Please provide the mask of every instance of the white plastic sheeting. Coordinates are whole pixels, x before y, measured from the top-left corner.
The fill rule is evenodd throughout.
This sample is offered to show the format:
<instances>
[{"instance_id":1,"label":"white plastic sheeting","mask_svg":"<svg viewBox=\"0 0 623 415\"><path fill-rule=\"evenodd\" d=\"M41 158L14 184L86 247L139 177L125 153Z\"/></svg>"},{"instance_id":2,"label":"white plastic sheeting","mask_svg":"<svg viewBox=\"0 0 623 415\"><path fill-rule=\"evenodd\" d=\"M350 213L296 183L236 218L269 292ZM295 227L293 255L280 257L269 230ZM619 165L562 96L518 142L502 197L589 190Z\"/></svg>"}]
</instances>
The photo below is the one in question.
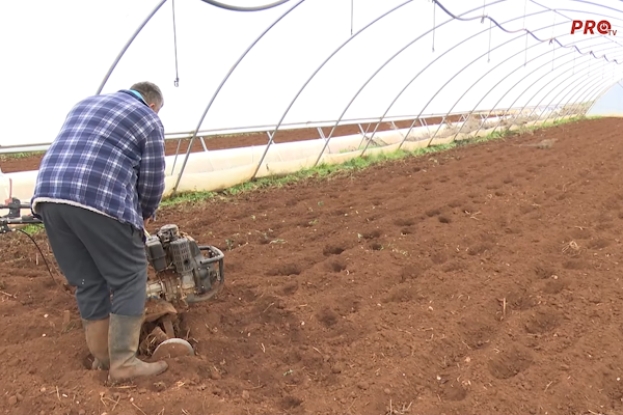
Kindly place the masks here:
<instances>
[{"instance_id":1,"label":"white plastic sheeting","mask_svg":"<svg viewBox=\"0 0 623 415\"><path fill-rule=\"evenodd\" d=\"M141 80L152 80L163 88L166 102L161 114L167 133L200 129L232 129L284 123L303 123L328 120L445 113L452 107L454 112L577 102L593 99L601 91L623 77L623 12L617 0L595 2L576 0L437 0L433 1L363 0L347 1L323 0L293 0L271 10L249 13L223 10L199 0L167 1L147 24L119 62L102 92L114 91ZM0 104L0 145L51 142L71 106L85 95L94 94L120 50L160 0L129 1L125 0L35 0L27 2L6 2L0 5L0 35L4 40L0 46L0 87L4 94ZM614 35L570 33L572 19L608 20L619 33ZM173 7L175 3L177 45L173 35ZM234 2L230 4L259 5L268 1ZM198 124L212 99L203 123ZM172 84L179 74L179 88ZM387 12L385 17L365 27ZM241 58L257 38L257 43ZM178 52L176 73L175 46Z\"/></svg>"}]
</instances>

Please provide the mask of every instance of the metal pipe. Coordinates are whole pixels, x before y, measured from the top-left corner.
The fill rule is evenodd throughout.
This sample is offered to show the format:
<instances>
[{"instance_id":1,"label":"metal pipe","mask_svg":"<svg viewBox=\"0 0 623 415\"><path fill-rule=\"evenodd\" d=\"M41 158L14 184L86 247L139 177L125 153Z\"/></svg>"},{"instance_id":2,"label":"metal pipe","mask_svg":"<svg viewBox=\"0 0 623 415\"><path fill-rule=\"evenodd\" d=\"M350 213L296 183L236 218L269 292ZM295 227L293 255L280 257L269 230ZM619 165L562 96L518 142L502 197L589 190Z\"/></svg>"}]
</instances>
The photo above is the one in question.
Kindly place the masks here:
<instances>
[{"instance_id":1,"label":"metal pipe","mask_svg":"<svg viewBox=\"0 0 623 415\"><path fill-rule=\"evenodd\" d=\"M570 79L576 75L575 71L567 78L566 78L558 84L556 85L558 86ZM527 101L531 102L541 90L539 90ZM522 110L517 113L513 119L513 123L516 120L519 115L524 109L522 107ZM552 90L550 90L539 102L537 105L538 106ZM563 75L562 74L574 69L573 67L571 68L566 70L557 76ZM592 61L588 61L589 67L588 65L588 70L590 73ZM534 109L529 113L528 118L530 118L534 112ZM528 88L528 89L532 87L538 80ZM494 130L495 132L495 127Z\"/></svg>"},{"instance_id":2,"label":"metal pipe","mask_svg":"<svg viewBox=\"0 0 623 415\"><path fill-rule=\"evenodd\" d=\"M568 77L564 79L558 85L562 84L576 75L574 68L573 67L561 73L566 73L570 71L568 70L573 70L573 73ZM584 71L587 70L590 72L592 63L591 61L586 62L589 66L578 71L578 74L583 74ZM518 117L526 110L523 107L515 116L511 122L512 125ZM539 81L536 81L523 91L520 96L524 94L528 90L533 86ZM531 117L535 110L536 109L532 109L527 118ZM536 95L535 93L531 99L527 101L530 102ZM537 106L543 101L544 97L543 97ZM494 128L493 132L497 128L498 124ZM545 96L552 92L550 90ZM542 91L542 89L537 92L537 94ZM506 113L509 111L507 109ZM561 74L557 75L560 76Z\"/></svg>"},{"instance_id":3,"label":"metal pipe","mask_svg":"<svg viewBox=\"0 0 623 415\"><path fill-rule=\"evenodd\" d=\"M178 51L177 44L178 46L177 36L176 15L175 11L176 9L175 4L175 0L171 0L172 2L172 15L173 37L174 51L175 71L176 77L174 81L174 86L177 87L179 86L179 77L178 56Z\"/></svg>"},{"instance_id":4,"label":"metal pipe","mask_svg":"<svg viewBox=\"0 0 623 415\"><path fill-rule=\"evenodd\" d=\"M579 114L585 117L589 105L586 104L592 101L585 101L587 100L579 101L583 104L575 104L571 105L568 103L572 100L570 98L563 106L563 108L566 108L561 118L569 117L570 118ZM598 81L597 85L589 84L588 83L584 84L578 89L582 90L579 96L584 97L593 97L601 92L601 86L605 83L602 79ZM543 121L543 125L548 121L549 117ZM582 110L578 110L578 108L584 107L582 106L587 107ZM578 96L577 91L573 96ZM609 81L607 82L609 85Z\"/></svg>"},{"instance_id":5,"label":"metal pipe","mask_svg":"<svg viewBox=\"0 0 623 415\"><path fill-rule=\"evenodd\" d=\"M340 51L360 34L369 28L395 11L412 2L414 0L407 0L379 16L353 34L329 55L315 70L302 86L291 101L282 115L275 129L271 138L270 138L266 148L262 155L252 176L254 178L259 170L268 152L270 147L274 141L274 138L282 124L285 118L300 95L307 86L315 77L320 70Z\"/></svg>"},{"instance_id":6,"label":"metal pipe","mask_svg":"<svg viewBox=\"0 0 623 415\"><path fill-rule=\"evenodd\" d=\"M542 5L534 1L532 2L536 4L565 18L570 21L573 20L567 16L560 12L562 11L568 11L575 12L575 10L563 9L553 9ZM612 18L610 17L612 16L603 14L597 13L595 13L595 15L604 17L608 18ZM456 138L462 129L464 125L465 124L463 124L453 138L453 139L457 139ZM472 111L473 112L477 106L479 104L477 104ZM480 126L478 130L479 132L480 130ZM577 45L578 42L574 43ZM478 103L482 102L482 98L480 102ZM579 1L577 0L572 0L575 1ZM622 19L618 19L616 20L620 20ZM606 39L609 40L611 39Z\"/></svg>"},{"instance_id":7,"label":"metal pipe","mask_svg":"<svg viewBox=\"0 0 623 415\"><path fill-rule=\"evenodd\" d=\"M597 101L602 98L604 94L608 92L609 89L612 88L613 84L609 85L608 85L600 91L596 92L598 93L589 94L589 96L593 95L593 99L591 100L592 104L591 105L587 110L586 112L592 108ZM619 81L615 82L616 83Z\"/></svg>"},{"instance_id":8,"label":"metal pipe","mask_svg":"<svg viewBox=\"0 0 623 415\"><path fill-rule=\"evenodd\" d=\"M589 97L592 99L586 99L585 102L590 102L590 105L587 106L585 113L585 115L590 111L595 104L612 86L613 85L617 83L615 81L614 84L611 84L600 90L596 92L590 90L586 91L586 95L582 95L585 97ZM615 79L617 78L612 77Z\"/></svg>"},{"instance_id":9,"label":"metal pipe","mask_svg":"<svg viewBox=\"0 0 623 415\"><path fill-rule=\"evenodd\" d=\"M555 37L547 39L539 39L533 32L529 30L524 28L515 30L510 30L505 28L499 23L494 19L488 16L482 16L482 22L485 18L487 19L498 27L498 28L507 33L512 33L525 32L531 36L539 42L543 42L548 40L552 43L557 43L561 48L566 48L569 46L564 45ZM467 21L474 20L474 18L462 18L453 14L444 6L437 0L431 0L435 3L447 14L453 17L458 20L463 21ZM611 61L605 56L596 57L592 51L587 54L593 55L596 58L605 58L609 62ZM575 49L582 55L586 55L586 53L583 53L580 49L575 46L571 47ZM567 11L578 12L578 10L564 9L555 9L558 10L563 10ZM593 14L598 15L605 16L611 19L611 15L603 15L596 13ZM547 11L552 11L552 9L548 9ZM525 19L525 15L523 18Z\"/></svg>"},{"instance_id":10,"label":"metal pipe","mask_svg":"<svg viewBox=\"0 0 623 415\"><path fill-rule=\"evenodd\" d=\"M277 24L306 0L299 0L296 4L286 11L280 16L259 35L247 48L230 69L223 79L215 92L212 96L200 119L192 136L179 174L172 192L173 196L176 192L188 161L197 132L200 128L207 114L216 98L223 86L243 59L258 42Z\"/></svg>"},{"instance_id":11,"label":"metal pipe","mask_svg":"<svg viewBox=\"0 0 623 415\"><path fill-rule=\"evenodd\" d=\"M470 113L473 113L483 100L498 86L508 78L508 76L513 74L522 68L528 63L548 54L552 51L547 51L540 55L525 62L525 63L518 67L507 75L506 78L500 80L489 89L480 99L475 105ZM574 53L572 50L567 53L547 61L530 72L515 84L515 86L517 85L526 78L542 68L547 65L551 64L555 59L559 59L567 56ZM483 122L481 123L476 131L475 136L479 133L482 127L491 114L491 110L490 110L484 118L483 116ZM465 124L462 124L457 132L453 137L453 141L455 141L457 137L462 131ZM497 102L495 105L499 104L502 98L506 96L506 94L502 94L501 98ZM527 51L529 48L525 48L523 52Z\"/></svg>"},{"instance_id":12,"label":"metal pipe","mask_svg":"<svg viewBox=\"0 0 623 415\"><path fill-rule=\"evenodd\" d=\"M533 73L547 65L548 65L555 61L561 57L565 57L570 54L566 54L561 56L555 57L548 62L540 66L536 69L530 72L529 75L532 75ZM486 123L487 116L479 126L478 130L476 131L475 135L479 134L478 133ZM437 132L436 130L435 135L431 136L430 141L429 139L428 145L430 145L434 139L441 126L439 126ZM498 126L503 121L504 117L499 117L498 122ZM572 61L567 61L561 65L565 65ZM533 110L538 108L538 104L537 104ZM552 53L550 51L546 53ZM569 53L573 53L572 51ZM527 77L526 75L524 79ZM544 78L539 78L542 79ZM506 116L506 111L505 114ZM458 132L457 135L458 137Z\"/></svg>"},{"instance_id":13,"label":"metal pipe","mask_svg":"<svg viewBox=\"0 0 623 415\"><path fill-rule=\"evenodd\" d=\"M568 17L559 12L561 10L566 11L570 11L575 12L575 10L563 9L553 9L543 6L539 4L539 6L543 7L549 11L552 11L557 13L571 21ZM484 78L483 76L470 87L457 101L452 107L453 109L458 103L474 85ZM465 124L463 123L460 128L458 132L454 135L453 140L455 140L458 135L462 130ZM481 99L472 110L470 113L470 116L474 112L477 107L482 101L484 98L483 96ZM609 15L605 15L597 13L594 15L598 15L604 17L610 17ZM435 137L441 127L441 123L438 128L433 137ZM525 48L521 53L525 53L529 48ZM593 40L589 38L586 38L581 41L588 40ZM478 128L477 132L480 132L481 127ZM448 115L443 117L444 121ZM541 44L540 43L532 46L537 46ZM575 42L576 46L579 42ZM501 82L500 80L496 86ZM490 111L487 117L490 115ZM621 20L620 18L616 20ZM499 63L496 67L500 65ZM449 113L452 111L450 109ZM488 72L487 73L491 72L491 70ZM371 135L374 136L374 133ZM491 92L491 90L488 91ZM531 61L534 59L530 60ZM507 60L504 61L503 63Z\"/></svg>"},{"instance_id":14,"label":"metal pipe","mask_svg":"<svg viewBox=\"0 0 623 415\"><path fill-rule=\"evenodd\" d=\"M570 1L585 4L589 4L595 6L619 13L623 13L620 9L615 8L601 4L588 1L584 0L567 0ZM567 11L567 9L552 9L539 3L534 0L529 1L538 6L542 7L570 20L574 20L558 12L561 10ZM595 13L590 13L599 16L604 16L608 18L612 18L612 15L602 15ZM583 11L585 13L587 12Z\"/></svg>"},{"instance_id":15,"label":"metal pipe","mask_svg":"<svg viewBox=\"0 0 623 415\"><path fill-rule=\"evenodd\" d=\"M594 98L600 94L601 94L601 92L595 93L589 89L580 95L580 97L579 102L586 106L585 111L584 109L583 114L585 117L587 113L594 104ZM572 112L570 108L567 112L568 113ZM573 105L577 105L579 104L575 104Z\"/></svg>"},{"instance_id":16,"label":"metal pipe","mask_svg":"<svg viewBox=\"0 0 623 415\"><path fill-rule=\"evenodd\" d=\"M539 81L545 78L545 77L542 78L537 80L533 83L527 88L525 89L517 96L513 102L509 107L504 113L506 115L511 108L513 108L518 99L522 96ZM498 123L494 128L491 133L494 133L497 128L500 124L500 122L498 122ZM524 76L524 78L510 88L512 89L522 81L526 78ZM589 65L589 69L590 69L590 65L593 63L592 60L588 60L590 61L587 61ZM522 111L518 112L516 116L514 117L513 122L517 119L517 115L521 113L521 112ZM496 107L499 102L499 100L496 104ZM504 94L505 97L508 94ZM570 68L573 69L574 67Z\"/></svg>"},{"instance_id":17,"label":"metal pipe","mask_svg":"<svg viewBox=\"0 0 623 415\"><path fill-rule=\"evenodd\" d=\"M613 78L618 80L614 82L613 83L613 84L609 86L602 91L597 95L589 108L587 108L587 113L589 112L598 101L600 99L614 86L617 84L623 87L623 85L618 84L623 79L623 74L621 74L620 77L615 77Z\"/></svg>"},{"instance_id":18,"label":"metal pipe","mask_svg":"<svg viewBox=\"0 0 623 415\"><path fill-rule=\"evenodd\" d=\"M443 120L447 119L452 111L474 86L478 84L481 80L485 78L492 72L510 60L527 51L535 47L543 46L541 44L537 43L514 54L500 62L480 77L468 88L464 92L450 108L447 114L443 118ZM551 53L551 51L547 51L534 57L524 63L506 75L506 77L497 82L491 90L501 83L507 78L519 70L524 66L546 55ZM546 65L548 65L556 60L574 53L574 51L570 51L565 54L554 58L540 66L539 69ZM488 94L488 93L481 98L469 113L468 117L476 111L476 109ZM463 123L453 138L454 141L461 132L466 123ZM436 136L441 128L441 124L440 124L432 137ZM578 43L590 40L589 38L584 38L576 43Z\"/></svg>"},{"instance_id":19,"label":"metal pipe","mask_svg":"<svg viewBox=\"0 0 623 415\"><path fill-rule=\"evenodd\" d=\"M561 102L565 100L566 96L571 92L571 98L568 99L565 104L562 108L567 107L573 98L584 93L584 88L590 93L600 86L605 83L610 84L611 81L610 78L605 80L603 79L597 79L590 83L588 80L584 80L579 87L575 87L570 89L561 100ZM552 114L551 112L543 121L543 125L551 118ZM563 118L567 116L572 110L568 107L563 116ZM598 92L601 90L599 88Z\"/></svg>"},{"instance_id":20,"label":"metal pipe","mask_svg":"<svg viewBox=\"0 0 623 415\"><path fill-rule=\"evenodd\" d=\"M595 100L600 98L604 92L603 93L604 89L595 87L596 88L589 88L581 94L582 97L580 102L584 102L585 108L583 111L583 115L586 116L586 114L589 110L594 104ZM605 91L612 86L611 80L608 84L606 84ZM612 76L612 79L616 79L616 77ZM571 105L568 113L573 106Z\"/></svg>"},{"instance_id":21,"label":"metal pipe","mask_svg":"<svg viewBox=\"0 0 623 415\"><path fill-rule=\"evenodd\" d=\"M590 71L590 66L591 62L585 62L585 66L578 70L577 75L573 67L564 71L560 74L557 75L557 77L561 76L561 75L570 71L574 71L570 76L566 78L555 87L556 88L563 83L570 79L579 74L582 75L586 70ZM534 113L535 109L541 107L541 103L547 96L553 92L553 90L551 90L545 94L545 95L539 102L536 108L533 108L528 115L527 118L530 119ZM523 114L526 109L522 108L513 118L510 125L514 125L515 122L520 115ZM537 83L535 82L524 90L520 95L520 96ZM492 133L496 130L500 123L498 123L494 128L491 133ZM543 88L537 92L537 93L542 92ZM537 118L537 120L541 118L542 114ZM530 99L532 100L536 94ZM508 113L508 109L504 114ZM548 106L545 107L547 110Z\"/></svg>"},{"instance_id":22,"label":"metal pipe","mask_svg":"<svg viewBox=\"0 0 623 415\"><path fill-rule=\"evenodd\" d=\"M418 118L428 106L441 91L451 82L466 69L488 53L487 51L466 65L440 87L437 91L429 100L421 111ZM415 119L411 125L400 144L398 149L400 149L408 137L415 124ZM518 35L518 36L497 46L494 50L506 44L514 41L519 39L524 35ZM546 26L536 30L540 30L547 29L554 26L559 25L565 23L558 23L558 24ZM430 146L435 136L433 135L426 146ZM455 47L461 44L459 42ZM367 144L364 150L367 148Z\"/></svg>"},{"instance_id":23,"label":"metal pipe","mask_svg":"<svg viewBox=\"0 0 623 415\"><path fill-rule=\"evenodd\" d=\"M584 88L587 88L589 91L596 86L604 83L604 80L597 78L598 79L592 78L584 79L580 78L580 79L573 82L570 86L566 88L566 91L563 96L558 103L558 104L563 111L564 116L566 116L570 113L570 109L567 107L569 102L576 96L584 92ZM544 124L551 118L554 113L552 110L546 117L542 122ZM560 93L560 92L549 102L548 107L551 106ZM562 105L563 101L566 104Z\"/></svg>"},{"instance_id":24,"label":"metal pipe","mask_svg":"<svg viewBox=\"0 0 623 415\"><path fill-rule=\"evenodd\" d=\"M508 89L505 93L501 95L500 99L494 104L493 108L497 108L502 99L507 96L510 92L511 91L527 78L527 76L531 74L532 72L531 73L525 76ZM489 110L489 111L485 117L485 119L489 117L491 114L492 110ZM497 88L497 83L492 89L488 91L486 95L488 95L496 86ZM479 127L475 134L477 135L480 131L482 127ZM504 114L506 115L508 113L508 109ZM516 101L516 99L511 106L512 107Z\"/></svg>"},{"instance_id":25,"label":"metal pipe","mask_svg":"<svg viewBox=\"0 0 623 415\"><path fill-rule=\"evenodd\" d=\"M498 100L494 105L495 108L497 108L499 104L504 97L508 96L510 92L521 83L529 76L536 71L532 71L526 75L519 80L509 88L506 92L502 94ZM486 95L488 95L495 88L500 84L498 83L488 91ZM490 109L484 119L488 119L491 114L491 110ZM482 124L475 133L476 136L482 128ZM508 112L504 111L504 118ZM537 68L538 69L543 68L543 65ZM574 59L574 66L575 64L575 57ZM547 62L548 64L552 62ZM514 105L514 101L513 103L512 105ZM456 135L454 138L456 139Z\"/></svg>"},{"instance_id":26,"label":"metal pipe","mask_svg":"<svg viewBox=\"0 0 623 415\"><path fill-rule=\"evenodd\" d=\"M600 81L593 78L580 77L582 78L572 80L570 84L565 89L574 87L579 84L583 86L585 83L589 83L592 85ZM551 107L552 106L542 105L542 108L545 108L543 112L536 116L536 122L540 122L545 113L553 114L554 112ZM576 76L576 74L571 74L566 78L561 81L558 85L560 85L566 82ZM548 96L553 92L554 89L550 90L541 98L540 103ZM534 118L534 109L529 112L527 118ZM557 97L560 94L556 94ZM559 108L556 105L555 108Z\"/></svg>"},{"instance_id":27,"label":"metal pipe","mask_svg":"<svg viewBox=\"0 0 623 415\"><path fill-rule=\"evenodd\" d=\"M537 67L528 73L518 81L508 90L503 94L501 96L499 100L494 104L494 108L496 108L502 99L508 95L512 89L513 89L527 78L532 75L539 70L557 60L575 53L574 51L570 51L569 53L555 57L556 58L552 59ZM489 95L498 85L502 83L506 79L502 79L490 88L487 92L474 107L473 112L478 105L483 101L485 97ZM454 141L458 135L462 130L464 125L463 123L453 138ZM479 133L485 123L483 122L478 128L475 133L476 136ZM522 68L522 65L510 73L509 75L513 74ZM484 118L484 120L488 119L491 114L491 109ZM552 52L548 51L543 54L538 56L537 58ZM603 50L609 50L615 48L607 48ZM504 114L506 116L507 112L506 110ZM529 62L535 59L534 58L527 62ZM568 64L569 62L564 63Z\"/></svg>"},{"instance_id":28,"label":"metal pipe","mask_svg":"<svg viewBox=\"0 0 623 415\"><path fill-rule=\"evenodd\" d=\"M247 12L261 11L270 9L281 5L286 3L291 0L280 0L269 4L264 6L246 7L235 6L226 4L213 0L199 0L216 7L232 11Z\"/></svg>"},{"instance_id":29,"label":"metal pipe","mask_svg":"<svg viewBox=\"0 0 623 415\"><path fill-rule=\"evenodd\" d=\"M623 88L623 86L621 82L623 78L619 77L615 77L616 81L611 85L607 86L603 91L598 94L594 100L594 102L590 109L591 109L593 105L597 103L597 101L603 97L615 84L617 84Z\"/></svg>"},{"instance_id":30,"label":"metal pipe","mask_svg":"<svg viewBox=\"0 0 623 415\"><path fill-rule=\"evenodd\" d=\"M562 112L558 118L565 118L571 112L568 108L566 109L562 106L563 98L555 105L553 105L554 99L550 101L550 105L544 108L550 108L553 106L556 110L552 109L549 113L544 112L540 114L534 124L538 124L542 127L545 126L549 119L555 114L557 109L562 111ZM582 90L586 87L590 88L596 85L601 84L604 82L602 79L598 79L582 77L582 78L574 80L571 85L568 86L568 90L566 95L575 89L580 89Z\"/></svg>"},{"instance_id":31,"label":"metal pipe","mask_svg":"<svg viewBox=\"0 0 623 415\"><path fill-rule=\"evenodd\" d=\"M592 95L592 90L589 85L583 85L582 87L577 89L567 101L564 105L560 106L564 111L561 117L562 119L568 116L571 117L572 113L576 115L580 112L575 110L580 106L586 105L586 101L583 97L588 97ZM581 98L573 104L569 104L577 95ZM547 122L548 118L543 122ZM584 109L584 113L586 112Z\"/></svg>"},{"instance_id":32,"label":"metal pipe","mask_svg":"<svg viewBox=\"0 0 623 415\"><path fill-rule=\"evenodd\" d=\"M339 117L332 129L315 163L317 165L325 151L335 130L348 109L359 95L372 79L394 59L412 45L414 44L422 38L438 28L454 20L453 18L435 26L408 43L393 55L375 71L367 81L363 84L350 101ZM485 29L465 39L427 65L424 69L421 70L411 82L412 82L422 73L442 56L446 54L451 50L463 43L474 38L479 35L486 32L491 29ZM505 22L511 22L522 18L524 17L516 17ZM536 15L546 13L542 11L529 14L532 15ZM463 15L475 11L471 10L460 14ZM476 18L470 20L481 19L481 16ZM475 9L478 10L485 6L482 6ZM418 117L422 115L421 111Z\"/></svg>"},{"instance_id":33,"label":"metal pipe","mask_svg":"<svg viewBox=\"0 0 623 415\"><path fill-rule=\"evenodd\" d=\"M108 71L98 89L96 95L102 94L101 93L110 76L125 53L138 35L151 19L164 4L167 0L162 0L152 11L138 28L125 45L120 52Z\"/></svg>"},{"instance_id":34,"label":"metal pipe","mask_svg":"<svg viewBox=\"0 0 623 415\"><path fill-rule=\"evenodd\" d=\"M560 10L575 12L577 12L576 10L564 9L552 9L544 7L548 10L557 12ZM497 104L502 100L500 99L493 107L488 113L486 117L484 118L488 118L491 114L491 110L492 112L493 108L497 108ZM595 14L597 15L611 18L611 16L597 13ZM586 55L579 50L579 48L575 47L576 50L582 55ZM588 53L597 58L597 57L592 51ZM476 135L480 130L480 128L476 131ZM561 43L557 41L556 41L559 45ZM575 0L573 1L578 1L582 2L579 0ZM603 58L606 55L602 55ZM605 60L609 61L607 58ZM616 20L620 20L622 19L618 19ZM554 38L552 41L555 40Z\"/></svg>"},{"instance_id":35,"label":"metal pipe","mask_svg":"<svg viewBox=\"0 0 623 415\"><path fill-rule=\"evenodd\" d=\"M424 108L426 108L439 92L450 82L457 76L461 73L459 72L453 77L439 90L437 92L426 105ZM503 29L496 21L496 25L502 29L503 30L510 33L515 32L520 32L523 30L528 32L536 39L540 41L542 41L531 32L524 29L517 31L510 31ZM404 143L404 142L408 137L415 123L416 120L414 120L405 136L403 140L400 144L399 149ZM361 154L362 156L369 145L372 141L371 139L370 139L364 148ZM397 100L398 98L410 84L409 82L401 92L396 99ZM558 25L558 24L554 24L556 25L550 25L544 28L544 29L552 27ZM436 61L432 61L426 68L423 69L425 70L433 63ZM418 73L411 82L413 82L419 75ZM450 49L451 50L461 44L462 42ZM544 12L536 12L538 13L529 14L531 15L538 14ZM578 48L574 46L575 49L582 53ZM590 53L594 55L595 54L591 51ZM467 65L468 68L471 64L471 63ZM432 0L437 3L439 3L435 0ZM567 46L561 45L562 47L566 47ZM492 18L490 20L495 22ZM371 135L374 136L375 132ZM450 13L446 11L447 13L451 15ZM420 116L423 111L423 109L420 114ZM471 20L469 19L463 19L466 20ZM508 20L510 21L514 20L513 18L512 20ZM476 36L480 34L479 32ZM441 56L437 58L438 60ZM559 24L564 24L565 23L561 23ZM539 29L537 30L541 30L543 29ZM446 51L446 53L448 52L450 51ZM560 45L560 42L556 42L559 43ZM503 22L506 23L508 22ZM431 141L432 143L432 138Z\"/></svg>"},{"instance_id":36,"label":"metal pipe","mask_svg":"<svg viewBox=\"0 0 623 415\"><path fill-rule=\"evenodd\" d=\"M519 115L523 112L528 103L532 101L529 100L520 111L519 110L511 122L511 126L513 124ZM497 124L491 132L491 134L493 134L497 128L502 122L503 118L500 117ZM542 78L538 79L529 87L520 94L521 97L524 94L528 88L529 89L535 84L541 80L545 78L545 77ZM505 111L504 115L505 115L512 109L512 105L517 101L515 100L511 106ZM530 117L534 111L539 107L540 103L540 101L531 112ZM429 140L429 145L433 142L434 136ZM476 136L482 127L482 125L481 125L475 134ZM565 62L563 65L567 64L572 61L568 61L570 62ZM531 98L532 100L536 95L536 94ZM552 61L553 62L556 58ZM566 70L565 73L567 72ZM483 124L484 126L484 121Z\"/></svg>"},{"instance_id":37,"label":"metal pipe","mask_svg":"<svg viewBox=\"0 0 623 415\"><path fill-rule=\"evenodd\" d=\"M620 9L615 8L599 4L584 0L570 0L584 4L589 4L600 7L600 8L604 8L610 11L614 11L619 13L623 13ZM555 13L565 18L569 21L574 20L561 12L560 9L552 9L548 7L541 4L534 0L529 0L533 3L543 8L550 10ZM623 46L615 41L609 36L602 36L607 41L613 42L619 46ZM607 18L612 19L611 14L604 15L597 13L594 15L602 16ZM574 93L565 106L568 106L570 101L578 94ZM544 123L548 120L551 115L550 113L544 122ZM565 115L569 113L570 109L565 111ZM585 114L588 110L588 107L585 111ZM616 20L621 20L620 18Z\"/></svg>"},{"instance_id":38,"label":"metal pipe","mask_svg":"<svg viewBox=\"0 0 623 415\"><path fill-rule=\"evenodd\" d=\"M274 126L259 125L232 129L220 129L204 130L197 132L197 136L215 136L230 135L250 133L262 133L274 130ZM45 143L19 144L6 145L0 146L0 154L6 154L33 151L45 151L50 147L50 142ZM304 128L331 127L335 121L331 121L321 120L323 121L295 123L286 123L282 124L282 129L293 130ZM165 134L165 141L176 140L192 137L192 132L172 132ZM355 125L365 123L372 123L379 122L379 118L352 119L342 120L342 125ZM415 114L410 115L406 115L387 117L385 121L391 120L398 121L412 120ZM429 114L425 117L434 118L444 115L442 114Z\"/></svg>"}]
</instances>

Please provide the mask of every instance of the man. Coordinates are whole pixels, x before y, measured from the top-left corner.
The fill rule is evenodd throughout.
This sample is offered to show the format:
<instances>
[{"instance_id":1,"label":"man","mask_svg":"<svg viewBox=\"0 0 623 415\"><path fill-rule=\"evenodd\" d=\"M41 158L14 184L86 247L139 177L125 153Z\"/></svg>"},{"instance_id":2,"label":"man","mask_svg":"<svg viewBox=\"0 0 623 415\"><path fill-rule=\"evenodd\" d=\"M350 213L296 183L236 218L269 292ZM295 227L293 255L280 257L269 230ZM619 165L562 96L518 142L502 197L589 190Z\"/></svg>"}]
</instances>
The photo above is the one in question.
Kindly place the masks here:
<instances>
[{"instance_id":1,"label":"man","mask_svg":"<svg viewBox=\"0 0 623 415\"><path fill-rule=\"evenodd\" d=\"M70 284L76 287L76 298L84 329L87 345L94 359L92 369L109 369L109 381L114 382L160 374L168 368L166 362L146 363L136 358L146 299L147 262L144 244L145 226L157 209L163 195L165 174L164 129L158 114L163 105L163 97L159 88L151 82L141 82L126 90L85 98L71 109L58 135L41 161L31 205L33 214L42 220L54 255L60 268Z\"/></svg>"}]
</instances>

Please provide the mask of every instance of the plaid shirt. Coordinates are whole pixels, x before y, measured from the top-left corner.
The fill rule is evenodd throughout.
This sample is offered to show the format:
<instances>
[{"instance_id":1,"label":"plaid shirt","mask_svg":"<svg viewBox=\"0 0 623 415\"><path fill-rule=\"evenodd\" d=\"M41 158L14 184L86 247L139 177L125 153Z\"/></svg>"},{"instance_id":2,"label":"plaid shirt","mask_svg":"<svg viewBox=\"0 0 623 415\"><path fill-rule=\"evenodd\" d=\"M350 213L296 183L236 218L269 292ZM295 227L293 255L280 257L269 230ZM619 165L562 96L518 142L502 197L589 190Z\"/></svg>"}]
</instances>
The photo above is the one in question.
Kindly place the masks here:
<instances>
[{"instance_id":1,"label":"plaid shirt","mask_svg":"<svg viewBox=\"0 0 623 415\"><path fill-rule=\"evenodd\" d=\"M37 216L37 203L48 201L75 205L98 212L143 230L143 220L152 217L158 208L165 186L164 128L158 116L144 101L129 90L122 90L115 93L92 96L81 101L70 111L57 137L43 157L40 166L31 203L33 214Z\"/></svg>"}]
</instances>

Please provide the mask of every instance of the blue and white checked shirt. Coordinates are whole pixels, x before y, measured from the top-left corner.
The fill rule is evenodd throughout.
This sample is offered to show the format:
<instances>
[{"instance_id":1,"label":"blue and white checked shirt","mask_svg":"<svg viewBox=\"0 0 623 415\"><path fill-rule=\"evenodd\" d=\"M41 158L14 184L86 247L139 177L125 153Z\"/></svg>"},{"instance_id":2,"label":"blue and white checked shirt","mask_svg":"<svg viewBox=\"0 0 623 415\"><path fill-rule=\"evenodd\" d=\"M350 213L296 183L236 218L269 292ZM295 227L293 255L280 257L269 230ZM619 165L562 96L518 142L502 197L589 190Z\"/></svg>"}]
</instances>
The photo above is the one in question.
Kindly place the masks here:
<instances>
[{"instance_id":1,"label":"blue and white checked shirt","mask_svg":"<svg viewBox=\"0 0 623 415\"><path fill-rule=\"evenodd\" d=\"M165 186L164 129L159 117L134 91L122 90L115 93L92 96L81 101L70 111L57 137L45 154L41 162L31 203L32 213L37 215L37 204L45 201L71 204L103 214L143 230L143 220L153 216L161 201Z\"/></svg>"}]
</instances>

